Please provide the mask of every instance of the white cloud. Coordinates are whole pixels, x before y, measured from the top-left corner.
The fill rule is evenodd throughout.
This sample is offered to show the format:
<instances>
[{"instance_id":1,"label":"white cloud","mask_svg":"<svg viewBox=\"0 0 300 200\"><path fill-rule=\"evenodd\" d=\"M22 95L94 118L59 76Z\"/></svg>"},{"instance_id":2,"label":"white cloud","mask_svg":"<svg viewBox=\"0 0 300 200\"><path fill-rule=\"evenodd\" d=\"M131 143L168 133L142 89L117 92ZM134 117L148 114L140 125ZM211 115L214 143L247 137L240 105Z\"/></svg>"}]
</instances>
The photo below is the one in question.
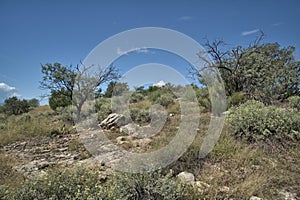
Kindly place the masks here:
<instances>
[{"instance_id":1,"label":"white cloud","mask_svg":"<svg viewBox=\"0 0 300 200\"><path fill-rule=\"evenodd\" d=\"M6 91L6 92L14 90L16 90L16 88L14 87L12 87L4 83L0 83L0 90Z\"/></svg>"},{"instance_id":2,"label":"white cloud","mask_svg":"<svg viewBox=\"0 0 300 200\"><path fill-rule=\"evenodd\" d=\"M17 89L14 87L10 86L5 83L0 83L0 103L2 103L5 99L10 97L13 96L21 96L17 93Z\"/></svg>"},{"instance_id":3,"label":"white cloud","mask_svg":"<svg viewBox=\"0 0 300 200\"><path fill-rule=\"evenodd\" d=\"M260 31L260 29L253 29L255 30L246 31L242 32L242 36L245 36L250 35L256 33Z\"/></svg>"},{"instance_id":4,"label":"white cloud","mask_svg":"<svg viewBox=\"0 0 300 200\"><path fill-rule=\"evenodd\" d=\"M181 16L179 19L179 20L184 21L192 20L194 18L190 16Z\"/></svg>"},{"instance_id":5,"label":"white cloud","mask_svg":"<svg viewBox=\"0 0 300 200\"><path fill-rule=\"evenodd\" d=\"M274 23L273 26L278 26L283 25L283 22L276 22L278 23Z\"/></svg>"},{"instance_id":6,"label":"white cloud","mask_svg":"<svg viewBox=\"0 0 300 200\"><path fill-rule=\"evenodd\" d=\"M167 84L162 80L157 83L153 84L153 86L161 87Z\"/></svg>"},{"instance_id":7,"label":"white cloud","mask_svg":"<svg viewBox=\"0 0 300 200\"><path fill-rule=\"evenodd\" d=\"M122 55L126 55L131 52L135 52L134 51L138 53L149 53L149 50L147 48L141 47L143 48L133 48L129 50L125 51L123 51L119 48L117 48L117 54L121 56Z\"/></svg>"}]
</instances>

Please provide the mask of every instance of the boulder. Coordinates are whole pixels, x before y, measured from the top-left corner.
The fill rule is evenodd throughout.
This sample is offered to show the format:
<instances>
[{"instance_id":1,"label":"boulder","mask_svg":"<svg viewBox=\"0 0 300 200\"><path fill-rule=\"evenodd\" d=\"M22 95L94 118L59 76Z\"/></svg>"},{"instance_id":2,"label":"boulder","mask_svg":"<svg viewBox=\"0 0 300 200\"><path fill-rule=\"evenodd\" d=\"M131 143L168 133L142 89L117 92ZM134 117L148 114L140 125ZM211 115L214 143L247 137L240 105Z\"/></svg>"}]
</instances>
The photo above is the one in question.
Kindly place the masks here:
<instances>
[{"instance_id":1,"label":"boulder","mask_svg":"<svg viewBox=\"0 0 300 200\"><path fill-rule=\"evenodd\" d=\"M124 115L115 113L113 113L111 114L99 124L99 126L105 129L111 129L113 127L120 127L126 124L126 119Z\"/></svg>"},{"instance_id":2,"label":"boulder","mask_svg":"<svg viewBox=\"0 0 300 200\"><path fill-rule=\"evenodd\" d=\"M194 183L195 179L194 175L191 173L185 171L180 173L176 176L182 181L182 182L192 184Z\"/></svg>"}]
</instances>

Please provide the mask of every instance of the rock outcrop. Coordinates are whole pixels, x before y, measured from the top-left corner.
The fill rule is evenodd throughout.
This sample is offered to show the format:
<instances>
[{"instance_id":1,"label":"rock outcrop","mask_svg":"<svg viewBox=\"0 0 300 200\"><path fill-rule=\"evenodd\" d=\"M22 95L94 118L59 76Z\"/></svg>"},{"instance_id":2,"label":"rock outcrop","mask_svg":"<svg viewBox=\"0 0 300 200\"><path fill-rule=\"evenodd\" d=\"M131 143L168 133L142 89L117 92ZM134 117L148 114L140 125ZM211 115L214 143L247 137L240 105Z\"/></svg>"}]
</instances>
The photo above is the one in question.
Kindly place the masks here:
<instances>
[{"instance_id":1,"label":"rock outcrop","mask_svg":"<svg viewBox=\"0 0 300 200\"><path fill-rule=\"evenodd\" d=\"M111 114L99 124L100 127L106 129L111 129L113 127L118 127L118 128L122 126L127 124L127 122L125 121L127 121L125 116L120 114L114 113Z\"/></svg>"},{"instance_id":2,"label":"rock outcrop","mask_svg":"<svg viewBox=\"0 0 300 200\"><path fill-rule=\"evenodd\" d=\"M68 134L64 135L59 135L55 137L36 138L29 141L23 142L16 142L5 146L0 150L8 155L12 155L19 160L19 164L12 168L30 178L42 175L45 173L43 170L48 167L55 165L64 164L72 165L77 161L90 157L89 153L86 150L83 145L79 143L78 138L79 134Z\"/></svg>"}]
</instances>

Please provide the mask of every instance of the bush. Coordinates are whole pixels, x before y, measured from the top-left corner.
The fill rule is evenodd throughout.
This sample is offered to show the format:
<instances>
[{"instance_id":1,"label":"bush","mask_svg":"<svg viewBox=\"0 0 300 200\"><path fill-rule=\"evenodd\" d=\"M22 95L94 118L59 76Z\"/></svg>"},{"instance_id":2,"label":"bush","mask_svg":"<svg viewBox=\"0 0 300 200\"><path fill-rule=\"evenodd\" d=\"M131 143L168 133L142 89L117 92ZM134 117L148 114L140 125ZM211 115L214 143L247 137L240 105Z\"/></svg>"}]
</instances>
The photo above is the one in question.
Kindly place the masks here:
<instances>
[{"instance_id":1,"label":"bush","mask_svg":"<svg viewBox=\"0 0 300 200\"><path fill-rule=\"evenodd\" d=\"M161 90L154 90L156 91L149 92L147 96L148 96L148 98L150 101L155 102L164 92Z\"/></svg>"},{"instance_id":2,"label":"bush","mask_svg":"<svg viewBox=\"0 0 300 200\"><path fill-rule=\"evenodd\" d=\"M70 105L72 105L72 101L70 92L63 89L59 91L52 90L51 93L51 95L49 99L49 105L52 110L56 111L57 108L62 107L66 107Z\"/></svg>"},{"instance_id":3,"label":"bush","mask_svg":"<svg viewBox=\"0 0 300 200\"><path fill-rule=\"evenodd\" d=\"M276 139L280 140L285 139L300 139L299 130L300 132L299 120L300 122L300 113L295 110L288 110L280 108L273 106L265 106L263 103L251 100L235 108L231 109L228 118L228 120L235 136L247 139L249 141L263 140L270 139Z\"/></svg>"},{"instance_id":4,"label":"bush","mask_svg":"<svg viewBox=\"0 0 300 200\"><path fill-rule=\"evenodd\" d=\"M29 105L28 101L24 99L22 100L21 100L14 96L15 97L11 97L5 100L3 107L4 108L4 112L9 115L18 115L29 112L30 105Z\"/></svg>"},{"instance_id":5,"label":"bush","mask_svg":"<svg viewBox=\"0 0 300 200\"><path fill-rule=\"evenodd\" d=\"M299 112L300 110L300 96L292 96L288 98L289 107L297 109Z\"/></svg>"},{"instance_id":6,"label":"bush","mask_svg":"<svg viewBox=\"0 0 300 200\"><path fill-rule=\"evenodd\" d=\"M228 99L229 107L236 106L237 106L245 102L245 97L243 92L235 92L237 93L233 93Z\"/></svg>"},{"instance_id":7,"label":"bush","mask_svg":"<svg viewBox=\"0 0 300 200\"><path fill-rule=\"evenodd\" d=\"M130 116L133 121L138 123L141 124L145 123L149 123L151 120L150 116L149 111L148 111L144 109L135 108L131 108L130 111Z\"/></svg>"},{"instance_id":8,"label":"bush","mask_svg":"<svg viewBox=\"0 0 300 200\"><path fill-rule=\"evenodd\" d=\"M97 100L96 98L95 105L95 109L97 113L98 121L100 122L104 120L108 115L112 113L111 106L111 100L106 98L98 98Z\"/></svg>"},{"instance_id":9,"label":"bush","mask_svg":"<svg viewBox=\"0 0 300 200\"><path fill-rule=\"evenodd\" d=\"M66 122L73 122L74 117L75 109L71 104L70 106L62 107L58 107L57 106L56 111L58 114L58 119L63 121Z\"/></svg>"},{"instance_id":10,"label":"bush","mask_svg":"<svg viewBox=\"0 0 300 200\"><path fill-rule=\"evenodd\" d=\"M108 199L115 200L120 199L124 200L137 199L143 200L144 199L170 200L177 199L194 199L194 193L190 186L185 186L176 179L172 177L172 173L169 173L165 176L158 172L138 174L117 173L108 178L106 183L99 181L99 172L83 169L77 169L76 171L68 170L62 172L58 171L53 171L48 176L41 180L36 180L28 181L19 188L15 189L1 188L0 193L2 199L7 199L12 200L16 199L20 200L39 199L51 200L70 199L87 199L91 200L96 199Z\"/></svg>"},{"instance_id":11,"label":"bush","mask_svg":"<svg viewBox=\"0 0 300 200\"><path fill-rule=\"evenodd\" d=\"M204 112L208 112L211 111L211 103L209 99L209 98L202 97L198 97L198 100L197 98L199 106L202 107Z\"/></svg>"},{"instance_id":12,"label":"bush","mask_svg":"<svg viewBox=\"0 0 300 200\"><path fill-rule=\"evenodd\" d=\"M37 107L41 104L39 104L39 100L35 98L28 100L28 103L30 107Z\"/></svg>"},{"instance_id":13,"label":"bush","mask_svg":"<svg viewBox=\"0 0 300 200\"><path fill-rule=\"evenodd\" d=\"M174 97L170 94L164 94L160 96L155 102L163 106L167 107L169 105L174 103Z\"/></svg>"},{"instance_id":14,"label":"bush","mask_svg":"<svg viewBox=\"0 0 300 200\"><path fill-rule=\"evenodd\" d=\"M45 179L28 181L20 188L13 191L9 191L6 195L4 199L20 200L39 199L51 200L70 199L103 199L102 194L102 188L101 183L98 179L97 174L86 170L80 169L74 172L70 171L66 171L62 172L54 171Z\"/></svg>"},{"instance_id":15,"label":"bush","mask_svg":"<svg viewBox=\"0 0 300 200\"><path fill-rule=\"evenodd\" d=\"M160 171L156 172L137 174L119 173L115 174L107 183L108 189L107 188L108 194L107 199L120 199L125 200L134 199L149 200L151 199L160 200L189 199L194 199L195 195L191 187L184 185L179 181L172 177L172 171L165 175L164 176Z\"/></svg>"},{"instance_id":16,"label":"bush","mask_svg":"<svg viewBox=\"0 0 300 200\"><path fill-rule=\"evenodd\" d=\"M130 99L130 103L136 103L141 101L144 100L144 95L140 93L135 92L133 93L132 94Z\"/></svg>"}]
</instances>

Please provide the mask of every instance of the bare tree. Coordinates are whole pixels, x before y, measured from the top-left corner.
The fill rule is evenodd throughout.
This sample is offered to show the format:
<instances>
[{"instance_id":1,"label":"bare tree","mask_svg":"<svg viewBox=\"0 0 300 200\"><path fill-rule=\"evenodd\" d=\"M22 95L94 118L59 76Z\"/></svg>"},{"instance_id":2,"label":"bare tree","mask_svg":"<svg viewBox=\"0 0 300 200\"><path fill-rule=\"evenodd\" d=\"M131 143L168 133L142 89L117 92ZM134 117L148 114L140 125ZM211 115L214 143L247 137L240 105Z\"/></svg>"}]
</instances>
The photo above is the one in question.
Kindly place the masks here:
<instances>
[{"instance_id":1,"label":"bare tree","mask_svg":"<svg viewBox=\"0 0 300 200\"><path fill-rule=\"evenodd\" d=\"M56 92L54 93L65 97L73 104L76 109L76 119L80 120L82 108L85 102L90 99L94 98L95 93L100 86L105 83L110 81L117 80L120 76L115 66L111 65L106 68L92 66L88 66L88 67L83 64L73 67L72 65L68 66L64 66L59 63L50 64L42 65L43 80L40 83L40 88Z\"/></svg>"}]
</instances>

